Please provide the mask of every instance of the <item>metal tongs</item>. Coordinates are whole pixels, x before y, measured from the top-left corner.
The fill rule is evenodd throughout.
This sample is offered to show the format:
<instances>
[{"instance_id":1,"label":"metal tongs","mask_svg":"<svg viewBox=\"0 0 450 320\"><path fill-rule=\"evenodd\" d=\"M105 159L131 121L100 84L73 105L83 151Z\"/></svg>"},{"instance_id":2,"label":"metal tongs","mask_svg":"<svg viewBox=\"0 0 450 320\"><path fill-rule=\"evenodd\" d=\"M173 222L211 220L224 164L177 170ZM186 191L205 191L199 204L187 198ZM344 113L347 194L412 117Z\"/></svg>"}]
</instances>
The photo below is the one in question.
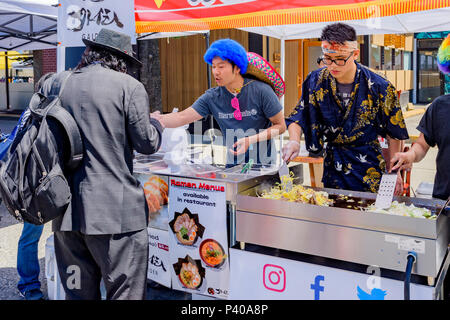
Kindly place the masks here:
<instances>
[{"instance_id":1,"label":"metal tongs","mask_svg":"<svg viewBox=\"0 0 450 320\"><path fill-rule=\"evenodd\" d=\"M278 171L281 183L284 184L285 189L287 192L291 191L293 187L292 182L287 178L291 178L290 177L289 169L288 169L286 161L282 160L282 163Z\"/></svg>"},{"instance_id":2,"label":"metal tongs","mask_svg":"<svg viewBox=\"0 0 450 320\"><path fill-rule=\"evenodd\" d=\"M444 213L445 208L449 205L450 201L450 196L449 196L445 203L437 215L439 218L439 216L443 211Z\"/></svg>"},{"instance_id":3,"label":"metal tongs","mask_svg":"<svg viewBox=\"0 0 450 320\"><path fill-rule=\"evenodd\" d=\"M243 174L247 173L252 167L253 165L253 159L250 159L243 167L240 173Z\"/></svg>"}]
</instances>

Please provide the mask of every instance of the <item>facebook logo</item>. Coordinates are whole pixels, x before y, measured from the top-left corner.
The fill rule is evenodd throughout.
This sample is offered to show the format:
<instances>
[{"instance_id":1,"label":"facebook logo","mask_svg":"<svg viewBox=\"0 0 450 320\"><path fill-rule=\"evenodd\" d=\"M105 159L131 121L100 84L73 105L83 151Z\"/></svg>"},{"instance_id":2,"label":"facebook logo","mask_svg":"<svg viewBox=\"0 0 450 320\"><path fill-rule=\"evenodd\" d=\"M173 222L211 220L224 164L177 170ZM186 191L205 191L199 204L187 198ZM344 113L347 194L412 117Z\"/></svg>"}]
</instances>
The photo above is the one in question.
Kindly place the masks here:
<instances>
[{"instance_id":1,"label":"facebook logo","mask_svg":"<svg viewBox=\"0 0 450 320\"><path fill-rule=\"evenodd\" d=\"M319 282L324 281L324 276L320 275L316 276L313 285L312 283L310 287L313 291L314 289L314 300L320 300L320 294L321 290L322 292L324 291L324 287L319 284L321 283Z\"/></svg>"}]
</instances>

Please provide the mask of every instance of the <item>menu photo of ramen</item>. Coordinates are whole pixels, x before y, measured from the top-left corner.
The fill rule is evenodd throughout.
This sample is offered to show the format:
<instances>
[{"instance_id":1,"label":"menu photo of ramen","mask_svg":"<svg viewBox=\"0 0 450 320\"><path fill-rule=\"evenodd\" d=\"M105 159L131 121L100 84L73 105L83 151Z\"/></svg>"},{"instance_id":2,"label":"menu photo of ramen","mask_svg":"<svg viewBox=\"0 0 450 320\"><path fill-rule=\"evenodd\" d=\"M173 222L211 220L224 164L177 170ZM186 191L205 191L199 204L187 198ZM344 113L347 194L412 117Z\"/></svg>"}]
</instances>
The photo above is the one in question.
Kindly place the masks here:
<instances>
[{"instance_id":1,"label":"menu photo of ramen","mask_svg":"<svg viewBox=\"0 0 450 320\"><path fill-rule=\"evenodd\" d=\"M226 260L227 255L221 244L217 241L213 239L206 239L200 244L199 249L200 258L207 267L218 269L223 266Z\"/></svg>"},{"instance_id":2,"label":"menu photo of ramen","mask_svg":"<svg viewBox=\"0 0 450 320\"><path fill-rule=\"evenodd\" d=\"M170 229L172 230L178 242L183 245L190 246L195 245L197 240L202 237L205 230L204 226L200 224L198 214L194 214L189 211L186 207L182 212L175 212L174 219L169 222Z\"/></svg>"},{"instance_id":3,"label":"menu photo of ramen","mask_svg":"<svg viewBox=\"0 0 450 320\"><path fill-rule=\"evenodd\" d=\"M178 258L178 262L173 265L174 270L182 286L188 289L196 290L200 290L200 288L206 284L205 277L205 269L201 265L201 260L195 260L188 255L186 255L185 258Z\"/></svg>"}]
</instances>

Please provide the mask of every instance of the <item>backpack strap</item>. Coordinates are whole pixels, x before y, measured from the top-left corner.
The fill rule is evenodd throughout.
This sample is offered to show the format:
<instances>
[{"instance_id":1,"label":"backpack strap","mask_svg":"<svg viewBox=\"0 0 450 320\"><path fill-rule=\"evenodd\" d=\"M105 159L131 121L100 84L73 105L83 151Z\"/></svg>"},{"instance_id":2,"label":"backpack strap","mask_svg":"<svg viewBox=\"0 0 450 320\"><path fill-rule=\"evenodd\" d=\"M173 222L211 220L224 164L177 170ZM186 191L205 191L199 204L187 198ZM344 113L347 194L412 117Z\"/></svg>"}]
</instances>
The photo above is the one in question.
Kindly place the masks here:
<instances>
[{"instance_id":1,"label":"backpack strap","mask_svg":"<svg viewBox=\"0 0 450 320\"><path fill-rule=\"evenodd\" d=\"M69 140L70 146L70 153L69 158L66 164L70 169L75 169L79 165L83 158L83 145L81 135L79 131L78 126L72 115L66 110L62 107L57 106L59 105L55 105L49 109L46 115L53 118L59 122L62 126L67 134ZM59 91L58 98L59 100L63 92L68 79L74 72L69 72L68 76L64 78Z\"/></svg>"},{"instance_id":2,"label":"backpack strap","mask_svg":"<svg viewBox=\"0 0 450 320\"><path fill-rule=\"evenodd\" d=\"M69 158L66 164L70 169L75 169L79 165L83 158L83 145L81 135L77 125L74 119L70 113L62 107L54 106L48 111L47 116L51 117L57 120L62 126L67 134L69 140L70 146L70 153Z\"/></svg>"}]
</instances>

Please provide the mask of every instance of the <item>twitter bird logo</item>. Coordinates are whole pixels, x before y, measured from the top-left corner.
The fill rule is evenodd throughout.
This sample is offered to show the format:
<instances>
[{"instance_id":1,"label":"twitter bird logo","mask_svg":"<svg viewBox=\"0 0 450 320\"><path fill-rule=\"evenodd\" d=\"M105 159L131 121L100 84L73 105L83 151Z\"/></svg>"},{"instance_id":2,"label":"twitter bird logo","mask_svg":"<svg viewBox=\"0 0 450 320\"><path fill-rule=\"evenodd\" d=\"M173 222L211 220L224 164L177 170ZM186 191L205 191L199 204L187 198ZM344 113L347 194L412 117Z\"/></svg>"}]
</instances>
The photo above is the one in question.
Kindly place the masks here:
<instances>
[{"instance_id":1,"label":"twitter bird logo","mask_svg":"<svg viewBox=\"0 0 450 320\"><path fill-rule=\"evenodd\" d=\"M376 288L372 289L370 294L361 289L358 285L357 288L357 294L359 299L362 300L384 300L384 298L386 295L386 291Z\"/></svg>"}]
</instances>

